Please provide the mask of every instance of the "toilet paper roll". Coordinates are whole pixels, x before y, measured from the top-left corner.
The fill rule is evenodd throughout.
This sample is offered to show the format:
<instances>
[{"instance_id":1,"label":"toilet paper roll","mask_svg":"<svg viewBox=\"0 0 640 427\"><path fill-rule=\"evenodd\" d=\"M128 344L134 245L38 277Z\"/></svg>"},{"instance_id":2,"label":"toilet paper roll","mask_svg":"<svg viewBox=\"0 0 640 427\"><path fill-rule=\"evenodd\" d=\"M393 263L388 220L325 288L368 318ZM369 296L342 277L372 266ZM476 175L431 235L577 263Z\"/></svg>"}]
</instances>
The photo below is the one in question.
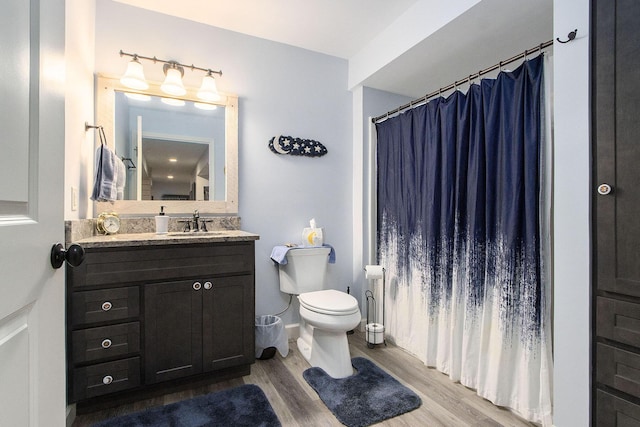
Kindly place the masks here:
<instances>
[{"instance_id":1,"label":"toilet paper roll","mask_svg":"<svg viewBox=\"0 0 640 427\"><path fill-rule=\"evenodd\" d=\"M366 339L368 343L375 344L379 344L384 342L384 325L377 323L370 323L366 325Z\"/></svg>"},{"instance_id":2,"label":"toilet paper roll","mask_svg":"<svg viewBox=\"0 0 640 427\"><path fill-rule=\"evenodd\" d=\"M366 265L365 268L365 277L368 279L379 279L383 278L383 275L384 271L382 266L378 265Z\"/></svg>"}]
</instances>

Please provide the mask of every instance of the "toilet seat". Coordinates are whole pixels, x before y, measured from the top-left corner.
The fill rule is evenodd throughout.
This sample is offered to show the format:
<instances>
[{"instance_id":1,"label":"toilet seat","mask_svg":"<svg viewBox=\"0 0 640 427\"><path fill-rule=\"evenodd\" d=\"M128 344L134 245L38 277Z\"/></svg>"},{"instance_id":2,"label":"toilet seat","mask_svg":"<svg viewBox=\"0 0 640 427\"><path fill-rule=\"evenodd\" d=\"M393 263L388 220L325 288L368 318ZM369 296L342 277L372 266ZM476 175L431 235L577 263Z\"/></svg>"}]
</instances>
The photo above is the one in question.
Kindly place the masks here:
<instances>
[{"instance_id":1,"label":"toilet seat","mask_svg":"<svg viewBox=\"0 0 640 427\"><path fill-rule=\"evenodd\" d=\"M335 290L324 290L300 294L298 297L300 305L308 310L318 313L336 316L344 316L353 314L359 312L358 303L356 299L352 296L343 292Z\"/></svg>"}]
</instances>

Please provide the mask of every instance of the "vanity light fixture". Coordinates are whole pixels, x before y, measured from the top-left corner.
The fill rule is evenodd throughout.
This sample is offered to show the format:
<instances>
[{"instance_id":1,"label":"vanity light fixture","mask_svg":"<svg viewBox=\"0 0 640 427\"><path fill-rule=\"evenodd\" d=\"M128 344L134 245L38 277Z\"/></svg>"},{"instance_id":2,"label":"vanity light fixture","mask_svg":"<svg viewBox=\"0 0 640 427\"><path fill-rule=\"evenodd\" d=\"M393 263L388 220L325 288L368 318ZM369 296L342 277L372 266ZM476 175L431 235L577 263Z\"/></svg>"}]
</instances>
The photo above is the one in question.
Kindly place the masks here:
<instances>
[{"instance_id":1,"label":"vanity light fixture","mask_svg":"<svg viewBox=\"0 0 640 427\"><path fill-rule=\"evenodd\" d=\"M205 101L216 101L220 99L220 95L219 95L214 77L212 75L212 71L208 70L206 75L203 78L201 86L197 93L197 97Z\"/></svg>"},{"instance_id":2,"label":"vanity light fixture","mask_svg":"<svg viewBox=\"0 0 640 427\"><path fill-rule=\"evenodd\" d=\"M163 70L166 76L164 81L161 86L161 90L166 93L172 95L177 96L181 96L185 94L186 90L183 84L182 79L184 73L184 69L175 62L171 62L163 65Z\"/></svg>"},{"instance_id":3,"label":"vanity light fixture","mask_svg":"<svg viewBox=\"0 0 640 427\"><path fill-rule=\"evenodd\" d=\"M177 159L175 158L169 158L168 160L173 163L177 162Z\"/></svg>"},{"instance_id":4,"label":"vanity light fixture","mask_svg":"<svg viewBox=\"0 0 640 427\"><path fill-rule=\"evenodd\" d=\"M171 60L165 60L154 57L147 57L133 53L127 53L120 50L120 56L128 56L134 58L129 62L126 73L121 79L122 84L133 89L143 90L148 88L148 84L145 80L142 65L139 61L142 59L151 61L155 63L163 63L163 70L166 77L161 86L161 90L168 94L175 96L183 96L187 91L182 82L185 68L194 71L202 71L206 73L203 78L201 86L197 92L197 96L204 101L209 102L217 101L221 98L217 90L214 74L222 77L222 71L215 71L208 68L203 68L193 65L187 65Z\"/></svg>"},{"instance_id":5,"label":"vanity light fixture","mask_svg":"<svg viewBox=\"0 0 640 427\"><path fill-rule=\"evenodd\" d=\"M146 90L149 86L145 78L142 64L138 61L138 56L134 54L132 60L128 63L126 72L125 73L120 80L122 84L133 89L142 90Z\"/></svg>"}]
</instances>

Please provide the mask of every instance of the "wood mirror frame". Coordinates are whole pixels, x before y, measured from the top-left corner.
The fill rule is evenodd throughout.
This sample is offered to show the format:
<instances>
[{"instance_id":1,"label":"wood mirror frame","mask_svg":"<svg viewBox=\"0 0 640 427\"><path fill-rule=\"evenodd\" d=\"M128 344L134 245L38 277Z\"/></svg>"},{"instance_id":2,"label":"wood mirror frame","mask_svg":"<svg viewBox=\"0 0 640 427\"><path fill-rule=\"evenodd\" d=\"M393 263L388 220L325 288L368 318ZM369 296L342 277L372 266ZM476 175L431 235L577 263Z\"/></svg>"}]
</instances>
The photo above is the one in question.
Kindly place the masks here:
<instances>
[{"instance_id":1,"label":"wood mirror frame","mask_svg":"<svg viewBox=\"0 0 640 427\"><path fill-rule=\"evenodd\" d=\"M165 206L165 212L170 215L177 214L191 214L197 209L200 214L238 214L238 98L234 95L221 93L221 100L212 103L225 107L225 181L226 195L225 200L214 201L132 200L119 200L112 202L94 202L94 217L105 211L114 211L121 215L156 215L160 210L160 206ZM195 90L187 88L187 94L179 97L170 96L160 90L160 82L149 82L149 90L133 90L122 85L118 78L98 74L96 81L96 125L103 126L108 145L114 149L115 92L117 91L180 99L188 101L202 102L195 94ZM101 143L96 130L95 149Z\"/></svg>"}]
</instances>

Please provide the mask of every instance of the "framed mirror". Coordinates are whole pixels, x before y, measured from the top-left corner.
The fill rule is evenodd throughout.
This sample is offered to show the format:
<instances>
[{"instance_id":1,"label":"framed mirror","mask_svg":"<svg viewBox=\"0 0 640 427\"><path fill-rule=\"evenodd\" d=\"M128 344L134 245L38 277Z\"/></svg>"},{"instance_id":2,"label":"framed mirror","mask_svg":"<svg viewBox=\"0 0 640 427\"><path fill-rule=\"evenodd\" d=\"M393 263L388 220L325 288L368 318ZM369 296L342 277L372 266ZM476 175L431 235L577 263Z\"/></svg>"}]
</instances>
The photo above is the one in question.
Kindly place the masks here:
<instances>
[{"instance_id":1,"label":"framed mirror","mask_svg":"<svg viewBox=\"0 0 640 427\"><path fill-rule=\"evenodd\" d=\"M237 158L238 128L237 96L221 93L221 100L210 103L204 103L196 97L193 88L180 98L168 95L160 90L160 83L149 81L149 89L141 91L124 87L117 78L99 75L97 79L96 106L96 124L103 127L108 145L123 161L127 167L127 176L123 199L112 202L95 202L95 216L104 211L115 211L121 214L157 214L163 205L168 214L190 214L196 209L203 214L236 214L238 210Z\"/></svg>"}]
</instances>

